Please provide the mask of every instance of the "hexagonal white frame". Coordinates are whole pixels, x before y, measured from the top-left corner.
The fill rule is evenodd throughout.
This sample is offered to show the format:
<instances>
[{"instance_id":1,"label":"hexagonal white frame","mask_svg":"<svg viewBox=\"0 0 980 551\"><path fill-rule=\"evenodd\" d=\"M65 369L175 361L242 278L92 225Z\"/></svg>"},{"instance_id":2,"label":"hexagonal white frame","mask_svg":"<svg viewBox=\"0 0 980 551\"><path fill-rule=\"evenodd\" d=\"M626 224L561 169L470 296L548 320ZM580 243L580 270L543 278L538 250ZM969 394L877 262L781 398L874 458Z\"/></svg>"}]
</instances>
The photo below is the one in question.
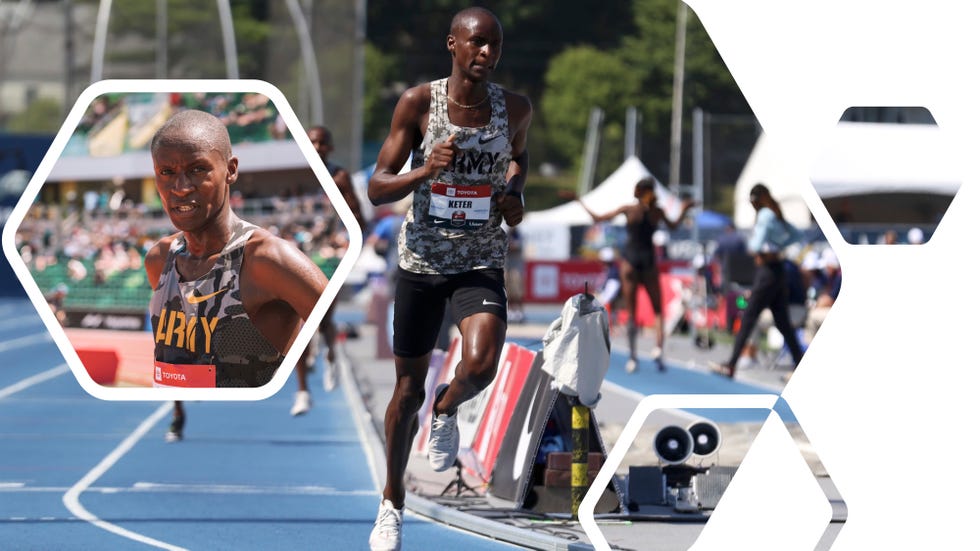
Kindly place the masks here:
<instances>
[{"instance_id":1,"label":"hexagonal white frame","mask_svg":"<svg viewBox=\"0 0 980 551\"><path fill-rule=\"evenodd\" d=\"M650 395L641 400L626 424L582 501L579 508L579 522L595 548L600 551L611 551L610 546L595 520L594 512L600 498L637 437L647 419L654 410L672 408L741 409L763 409L775 413L775 408L781 397L773 394L719 395L715 394L695 395L668 394L670 395Z\"/></svg>"},{"instance_id":2,"label":"hexagonal white frame","mask_svg":"<svg viewBox=\"0 0 980 551\"><path fill-rule=\"evenodd\" d=\"M354 216L309 139L307 133L282 93L270 83L259 80L104 80L92 84L81 93L6 223L2 236L2 244L5 255L67 363L84 390L95 397L106 400L259 400L273 395L283 387L304 348L308 345L332 301L348 276L362 249L363 236ZM326 288L271 381L263 386L254 388L166 388L110 387L97 384L90 376L16 249L15 234L89 106L98 96L109 93L138 93L143 92L261 93L274 103L293 137L341 219L350 237L349 247L328 283Z\"/></svg>"}]
</instances>

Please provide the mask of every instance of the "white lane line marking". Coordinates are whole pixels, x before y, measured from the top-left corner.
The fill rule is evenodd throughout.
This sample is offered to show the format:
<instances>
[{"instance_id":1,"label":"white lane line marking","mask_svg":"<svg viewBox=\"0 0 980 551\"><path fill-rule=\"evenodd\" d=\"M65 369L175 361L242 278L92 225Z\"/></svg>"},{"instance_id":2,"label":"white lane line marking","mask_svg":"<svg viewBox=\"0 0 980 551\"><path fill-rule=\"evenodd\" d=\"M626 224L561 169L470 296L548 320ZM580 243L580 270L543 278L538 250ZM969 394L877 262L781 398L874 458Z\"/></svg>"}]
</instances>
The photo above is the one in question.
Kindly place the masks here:
<instances>
[{"instance_id":1,"label":"white lane line marking","mask_svg":"<svg viewBox=\"0 0 980 551\"><path fill-rule=\"evenodd\" d=\"M340 383L365 455L370 473L376 489L376 496L382 492L384 485L384 472L381 468L385 464L384 447L381 437L373 426L371 420L371 414L357 387L352 365L344 345L338 357L338 362Z\"/></svg>"},{"instance_id":2,"label":"white lane line marking","mask_svg":"<svg viewBox=\"0 0 980 551\"><path fill-rule=\"evenodd\" d=\"M0 400L9 396L52 378L63 374L69 371L67 364L62 364L55 367L22 380L9 386L0 389Z\"/></svg>"},{"instance_id":3,"label":"white lane line marking","mask_svg":"<svg viewBox=\"0 0 980 551\"><path fill-rule=\"evenodd\" d=\"M143 482L136 482L129 491L142 492L175 492L221 494L273 494L296 495L325 495L346 496L377 495L375 490L337 490L336 488L321 486L271 486L267 487L246 485L198 484L174 484ZM120 491L127 491L125 488Z\"/></svg>"},{"instance_id":4,"label":"white lane line marking","mask_svg":"<svg viewBox=\"0 0 980 551\"><path fill-rule=\"evenodd\" d=\"M146 419L106 457L63 495L62 502L71 513L77 517L107 531L135 541L156 547L173 551L186 551L185 549L136 533L100 519L86 509L80 504L79 497L94 482L104 474L122 457L131 450L134 446L156 423L170 412L172 408L172 402L165 402Z\"/></svg>"},{"instance_id":5,"label":"white lane line marking","mask_svg":"<svg viewBox=\"0 0 980 551\"><path fill-rule=\"evenodd\" d=\"M90 486L84 490L90 493L109 494L146 493L168 493L248 495L282 495L287 496L306 495L348 497L375 496L379 494L375 489L359 490L340 490L326 486L252 486L224 484L161 484L153 482L138 482L129 487L106 486ZM66 486L28 486L22 483L15 484L0 484L0 494L58 493L62 494L71 489Z\"/></svg>"},{"instance_id":6,"label":"white lane line marking","mask_svg":"<svg viewBox=\"0 0 980 551\"><path fill-rule=\"evenodd\" d=\"M321 486L287 486L269 487L238 485L216 485L168 484L144 482L139 482L130 487L113 487L91 486L84 490L90 493L117 494L134 493L176 493L230 495L307 495L348 497L367 496L377 496L377 491L373 489L357 490L338 490L334 488ZM0 494L7 493L65 493L71 488L65 487L26 486L23 482L13 484L0 484Z\"/></svg>"},{"instance_id":7,"label":"white lane line marking","mask_svg":"<svg viewBox=\"0 0 980 551\"><path fill-rule=\"evenodd\" d=\"M12 328L23 328L26 326L39 325L43 325L42 320L35 315L33 316L21 316L13 318L6 318L0 321L0 330L4 330ZM4 316L1 312L0 316Z\"/></svg>"},{"instance_id":8,"label":"white lane line marking","mask_svg":"<svg viewBox=\"0 0 980 551\"><path fill-rule=\"evenodd\" d=\"M54 342L49 332L45 331L45 332L32 334L2 342L0 342L0 352L5 352L11 350L45 342Z\"/></svg>"}]
</instances>

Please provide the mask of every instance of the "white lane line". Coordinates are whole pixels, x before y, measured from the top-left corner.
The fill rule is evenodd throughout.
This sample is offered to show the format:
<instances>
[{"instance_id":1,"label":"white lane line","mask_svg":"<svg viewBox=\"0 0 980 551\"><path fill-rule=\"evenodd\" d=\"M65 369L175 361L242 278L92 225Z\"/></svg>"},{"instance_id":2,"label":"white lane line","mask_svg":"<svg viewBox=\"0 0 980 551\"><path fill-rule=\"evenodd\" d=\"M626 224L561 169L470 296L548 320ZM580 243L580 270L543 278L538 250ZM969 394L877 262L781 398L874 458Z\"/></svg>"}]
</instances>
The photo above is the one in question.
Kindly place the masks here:
<instances>
[{"instance_id":1,"label":"white lane line","mask_svg":"<svg viewBox=\"0 0 980 551\"><path fill-rule=\"evenodd\" d=\"M41 319L35 315L33 316L21 316L13 318L5 318L1 312L0 317L4 317L3 321L0 321L0 330L4 330L14 328L24 328L25 326L44 325Z\"/></svg>"},{"instance_id":2,"label":"white lane line","mask_svg":"<svg viewBox=\"0 0 980 551\"><path fill-rule=\"evenodd\" d=\"M135 541L163 549L174 551L187 551L182 548L136 533L100 519L86 509L80 504L79 497L94 482L104 474L140 440L156 423L170 412L172 408L172 402L165 402L145 420L106 457L63 495L62 502L70 512L78 518L110 532Z\"/></svg>"},{"instance_id":3,"label":"white lane line","mask_svg":"<svg viewBox=\"0 0 980 551\"><path fill-rule=\"evenodd\" d=\"M321 495L348 496L377 495L375 490L338 490L332 487L311 485L307 486L266 486L207 484L172 484L145 482L136 482L130 490L123 491L150 492L174 492L220 494L268 494L291 495Z\"/></svg>"},{"instance_id":4,"label":"white lane line","mask_svg":"<svg viewBox=\"0 0 980 551\"><path fill-rule=\"evenodd\" d=\"M22 380L9 386L0 389L0 400L40 383L68 372L69 368L66 363L55 367Z\"/></svg>"},{"instance_id":5,"label":"white lane line","mask_svg":"<svg viewBox=\"0 0 980 551\"><path fill-rule=\"evenodd\" d=\"M44 342L53 342L53 339L47 331L40 333L36 333L13 339L2 342L0 342L0 352L4 352L15 349L25 347Z\"/></svg>"},{"instance_id":6,"label":"white lane line","mask_svg":"<svg viewBox=\"0 0 980 551\"><path fill-rule=\"evenodd\" d=\"M91 486L84 490L89 493L115 494L136 493L174 493L232 495L283 495L287 496L304 495L351 497L366 496L377 496L377 491L373 489L357 490L338 490L332 487L318 486L271 486L267 487L242 485L190 484L169 484L145 482L138 482L129 487ZM8 493L66 493L70 487L28 486L23 483L0 483L0 494Z\"/></svg>"},{"instance_id":7,"label":"white lane line","mask_svg":"<svg viewBox=\"0 0 980 551\"><path fill-rule=\"evenodd\" d=\"M338 374L343 392L367 461L367 465L375 486L377 495L382 492L384 485L385 450L382 438L371 422L371 414L357 387L353 368L346 350L346 345L343 345L337 359Z\"/></svg>"}]
</instances>

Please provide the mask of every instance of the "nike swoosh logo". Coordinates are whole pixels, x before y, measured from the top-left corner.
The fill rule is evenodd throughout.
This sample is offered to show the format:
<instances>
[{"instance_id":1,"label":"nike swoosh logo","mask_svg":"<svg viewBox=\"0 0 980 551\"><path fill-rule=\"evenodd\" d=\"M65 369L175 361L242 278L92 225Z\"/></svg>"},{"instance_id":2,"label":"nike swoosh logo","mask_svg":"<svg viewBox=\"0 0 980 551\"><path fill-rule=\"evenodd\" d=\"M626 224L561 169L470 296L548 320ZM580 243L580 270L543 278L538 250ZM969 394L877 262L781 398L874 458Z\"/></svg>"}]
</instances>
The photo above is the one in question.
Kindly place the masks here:
<instances>
[{"instance_id":1,"label":"nike swoosh logo","mask_svg":"<svg viewBox=\"0 0 980 551\"><path fill-rule=\"evenodd\" d=\"M491 305L501 307L503 307L503 305L495 302L491 302L486 300L487 299L483 299L482 305Z\"/></svg>"},{"instance_id":2,"label":"nike swoosh logo","mask_svg":"<svg viewBox=\"0 0 980 551\"><path fill-rule=\"evenodd\" d=\"M187 295L186 299L189 304L198 304L218 295L228 290L228 288L224 288L215 292L205 295L196 295L193 291L188 295Z\"/></svg>"},{"instance_id":3,"label":"nike swoosh logo","mask_svg":"<svg viewBox=\"0 0 980 551\"><path fill-rule=\"evenodd\" d=\"M490 136L481 135L478 139L479 144L482 145L486 144L502 136L502 133L497 133Z\"/></svg>"},{"instance_id":4,"label":"nike swoosh logo","mask_svg":"<svg viewBox=\"0 0 980 551\"><path fill-rule=\"evenodd\" d=\"M536 386L531 399L528 403L528 411L525 419L522 425L522 429L514 458L515 458L512 471L512 477L515 481L520 480L524 470L524 462L530 443L532 432L529 427L536 402L536 397L538 390Z\"/></svg>"}]
</instances>

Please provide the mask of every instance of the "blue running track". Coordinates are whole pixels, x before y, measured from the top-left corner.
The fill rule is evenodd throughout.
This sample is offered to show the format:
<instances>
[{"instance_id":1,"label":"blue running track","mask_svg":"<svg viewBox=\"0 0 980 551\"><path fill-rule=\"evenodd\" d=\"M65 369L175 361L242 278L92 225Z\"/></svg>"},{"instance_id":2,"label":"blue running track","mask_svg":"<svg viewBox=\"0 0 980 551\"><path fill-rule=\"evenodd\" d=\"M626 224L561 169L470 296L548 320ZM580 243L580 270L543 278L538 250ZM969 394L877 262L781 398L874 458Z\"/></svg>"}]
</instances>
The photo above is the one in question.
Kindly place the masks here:
<instances>
[{"instance_id":1,"label":"blue running track","mask_svg":"<svg viewBox=\"0 0 980 551\"><path fill-rule=\"evenodd\" d=\"M104 402L86 394L74 378L27 299L0 299L0 548L5 549L308 549L341 550L365 549L380 498L343 392L327 393L313 384L314 407L306 416L294 418L288 414L296 384L292 378L277 395L259 402L193 402L185 405L188 418L183 442L168 444L162 439L170 418L169 404L158 402ZM471 551L514 548L408 514L403 550L464 549Z\"/></svg>"}]
</instances>

